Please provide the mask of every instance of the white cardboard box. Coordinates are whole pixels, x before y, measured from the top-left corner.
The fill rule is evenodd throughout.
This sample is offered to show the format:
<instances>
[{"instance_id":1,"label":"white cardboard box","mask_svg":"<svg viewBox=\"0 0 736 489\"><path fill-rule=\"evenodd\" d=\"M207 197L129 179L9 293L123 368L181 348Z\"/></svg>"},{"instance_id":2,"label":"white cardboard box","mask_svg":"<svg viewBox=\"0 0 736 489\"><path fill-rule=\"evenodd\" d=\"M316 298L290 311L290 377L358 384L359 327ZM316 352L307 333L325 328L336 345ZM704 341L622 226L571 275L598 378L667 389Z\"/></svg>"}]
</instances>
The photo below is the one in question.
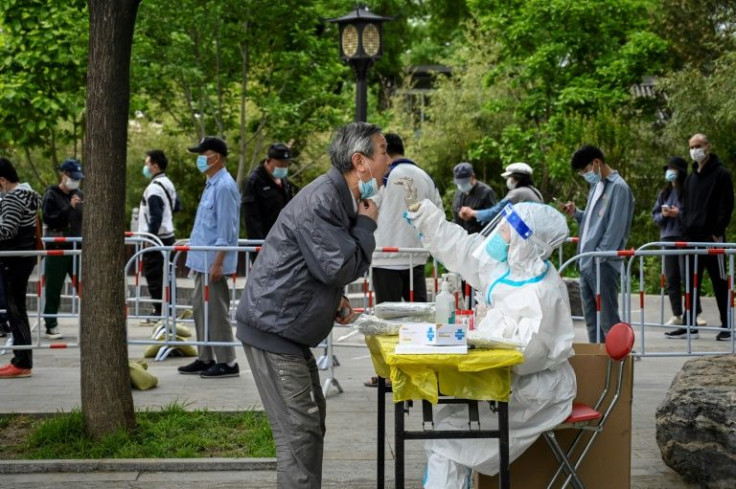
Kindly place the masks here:
<instances>
[{"instance_id":1,"label":"white cardboard box","mask_svg":"<svg viewBox=\"0 0 736 489\"><path fill-rule=\"evenodd\" d=\"M424 322L418 322L416 323L404 323L400 326L399 333L399 345L403 346L407 345L420 346L424 345L437 346L467 346L467 325L463 324L439 324Z\"/></svg>"}]
</instances>

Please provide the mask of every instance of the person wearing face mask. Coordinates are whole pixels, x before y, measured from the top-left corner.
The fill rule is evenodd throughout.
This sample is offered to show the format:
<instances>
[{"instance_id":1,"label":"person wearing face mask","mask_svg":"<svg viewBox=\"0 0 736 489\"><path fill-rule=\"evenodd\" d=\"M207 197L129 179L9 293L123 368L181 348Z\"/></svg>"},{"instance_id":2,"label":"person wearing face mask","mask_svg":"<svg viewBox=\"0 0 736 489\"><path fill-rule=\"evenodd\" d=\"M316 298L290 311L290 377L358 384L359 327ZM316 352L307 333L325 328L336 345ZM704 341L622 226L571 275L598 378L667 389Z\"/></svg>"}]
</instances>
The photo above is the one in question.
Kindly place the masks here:
<instances>
[{"instance_id":1,"label":"person wearing face mask","mask_svg":"<svg viewBox=\"0 0 736 489\"><path fill-rule=\"evenodd\" d=\"M84 176L81 165L77 159L69 158L64 161L58 169L60 173L60 183L47 188L42 201L43 221L46 226L46 236L55 238L62 237L82 237L82 227L83 193L79 190L80 184ZM62 334L58 326L57 316L60 305L61 292L64 282L68 276L74 286L78 286L80 256L50 256L45 257L45 294L44 319L46 331L45 336L52 339L62 339ZM74 247L72 243L56 242L46 243L46 249L70 249Z\"/></svg>"},{"instance_id":2,"label":"person wearing face mask","mask_svg":"<svg viewBox=\"0 0 736 489\"><path fill-rule=\"evenodd\" d=\"M513 204L521 202L534 202L543 203L543 198L541 193L533 184L532 176L533 170L528 164L521 162L517 162L507 166L501 177L506 178L506 186L509 191L503 199L490 208L475 210L469 207L462 207L460 210L460 217L464 219L472 216L482 224L488 223L509 203Z\"/></svg>"},{"instance_id":3,"label":"person wearing face mask","mask_svg":"<svg viewBox=\"0 0 736 489\"><path fill-rule=\"evenodd\" d=\"M311 350L329 335L335 322L346 324L356 316L347 298L343 296L344 287L368 272L375 246L374 234L379 211L371 198L379 189L390 160L387 151L387 143L378 126L363 122L354 122L335 131L329 150L331 168L302 189L282 211L267 237L251 270L237 310L237 337L242 343L265 411L269 419L275 439L277 463L277 488L282 489L308 489L321 487L326 407L316 362Z\"/></svg>"},{"instance_id":4,"label":"person wearing face mask","mask_svg":"<svg viewBox=\"0 0 736 489\"><path fill-rule=\"evenodd\" d=\"M267 156L249 176L244 185L242 204L242 212L248 239L260 240L265 239L268 233L276 221L281 211L293 198L299 190L288 178L289 167L293 154L290 147L280 141L269 145Z\"/></svg>"},{"instance_id":5,"label":"person wearing face mask","mask_svg":"<svg viewBox=\"0 0 736 489\"><path fill-rule=\"evenodd\" d=\"M194 147L188 148L189 152L197 154L195 170L206 176L205 188L199 202L189 246L233 247L238 245L240 197L236 183L226 168L227 145L221 138L206 136ZM227 278L236 272L237 256L236 251L191 251L187 253L186 265L195 283L192 299L195 326L197 337L201 342L207 339L212 342L234 342L229 310L230 302L230 292ZM193 363L177 368L180 374L197 375L205 379L212 379L240 376L234 346L219 346L199 345L198 357ZM205 308L205 294L209 299Z\"/></svg>"},{"instance_id":6,"label":"person wearing face mask","mask_svg":"<svg viewBox=\"0 0 736 489\"><path fill-rule=\"evenodd\" d=\"M621 176L606 163L603 153L598 147L585 145L575 151L571 159L571 166L590 186L585 210L578 210L572 201L561 205L562 211L577 221L579 225L578 253L621 250L625 248L630 231L634 208L634 197L629 187ZM606 258L600 260L600 329L596 324L596 260L590 256L579 259L581 299L590 343L605 342L605 335L612 326L620 321L618 309L618 295L621 258Z\"/></svg>"},{"instance_id":7,"label":"person wearing face mask","mask_svg":"<svg viewBox=\"0 0 736 489\"><path fill-rule=\"evenodd\" d=\"M652 210L653 221L660 227L660 241L675 242L683 240L681 224L679 218L682 205L682 189L687 173L687 162L679 157L671 157L668 162L663 168L666 184L659 194ZM670 302L673 315L664 325L682 325L683 310L682 303L682 286L685 268L683 256L666 255L664 259L664 271L667 287L667 292ZM705 321L698 318L698 325L706 325Z\"/></svg>"},{"instance_id":8,"label":"person wearing face mask","mask_svg":"<svg viewBox=\"0 0 736 489\"><path fill-rule=\"evenodd\" d=\"M20 184L17 172L12 163L7 158L0 158L0 191L6 192L0 203L0 251L36 250L38 220L38 211L40 207L40 196L26 184ZM0 256L0 278L3 282L3 287L10 328L15 346L30 345L32 341L26 306L26 293L29 279L37 260L35 256ZM14 350L11 361L0 368L0 378L21 378L30 377L33 366L32 350Z\"/></svg>"},{"instance_id":9,"label":"person wearing face mask","mask_svg":"<svg viewBox=\"0 0 736 489\"><path fill-rule=\"evenodd\" d=\"M138 231L158 236L164 246L171 246L175 242L173 214L181 209L181 203L174 185L165 173L168 164L168 160L164 152L160 150L147 151L142 170L144 177L150 180L142 196L139 206ZM142 269L153 303L152 319L141 320L141 325L152 325L159 320L162 310L163 274L164 258L161 252L147 252L142 255Z\"/></svg>"},{"instance_id":10,"label":"person wearing face mask","mask_svg":"<svg viewBox=\"0 0 736 489\"><path fill-rule=\"evenodd\" d=\"M453 170L454 180L457 190L453 199L453 222L458 224L471 234L479 232L482 228L482 226L475 217L468 215L466 211L462 216L460 210L465 207L474 210L492 208L496 203L496 196L493 190L489 186L482 182L477 180L472 165L466 162L462 162L455 166Z\"/></svg>"},{"instance_id":11,"label":"person wearing face mask","mask_svg":"<svg viewBox=\"0 0 736 489\"><path fill-rule=\"evenodd\" d=\"M451 271L458 273L478 292L477 327L468 333L468 343L482 348L503 343L516 345L524 352L524 363L513 367L511 393L509 404L509 459L512 463L544 432L559 424L570 414L576 391L576 377L568 360L573 354L574 330L566 287L549 259L554 249L563 243L569 232L564 215L548 205L528 202L505 206L496 218L479 233L471 235L459 226L446 221L442 210L425 199L417 209L406 213L406 217L422 236L422 244ZM471 469L487 475L494 475L500 470L498 440L445 439L428 441L425 446L428 458L423 487L427 489L462 489L467 487ZM468 427L467 409L462 404L448 404L439 408L435 420L438 430L462 430Z\"/></svg>"},{"instance_id":12,"label":"person wearing face mask","mask_svg":"<svg viewBox=\"0 0 736 489\"><path fill-rule=\"evenodd\" d=\"M683 185L683 203L680 215L684 239L690 242L704 242L721 243L725 241L725 233L730 221L734 206L734 192L731 174L724 166L716 154L711 151L711 144L704 134L695 134L689 139L690 156L694 162L692 171L687 177ZM731 333L728 329L728 287L724 255L699 255L696 268L693 256L688 257L690 271L702 278L704 269L708 271L719 311L722 330L716 336L716 341L731 341ZM695 287L696 282L690 277L690 293L696 307L700 305L699 296L701 287ZM688 333L686 328L664 333L671 338L686 338ZM683 324L692 324L692 318L683 317ZM690 329L690 336L698 334L698 329Z\"/></svg>"}]
</instances>

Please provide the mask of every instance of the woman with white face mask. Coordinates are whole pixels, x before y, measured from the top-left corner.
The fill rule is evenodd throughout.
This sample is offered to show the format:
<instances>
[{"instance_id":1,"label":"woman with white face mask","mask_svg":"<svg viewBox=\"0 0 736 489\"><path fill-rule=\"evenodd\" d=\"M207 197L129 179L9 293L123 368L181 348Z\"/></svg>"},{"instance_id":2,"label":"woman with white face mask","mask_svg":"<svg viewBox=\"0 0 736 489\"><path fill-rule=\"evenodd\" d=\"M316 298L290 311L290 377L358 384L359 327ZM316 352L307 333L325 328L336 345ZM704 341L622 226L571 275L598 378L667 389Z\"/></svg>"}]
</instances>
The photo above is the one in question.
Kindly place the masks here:
<instances>
[{"instance_id":1,"label":"woman with white face mask","mask_svg":"<svg viewBox=\"0 0 736 489\"><path fill-rule=\"evenodd\" d=\"M496 219L478 234L470 235L459 226L446 221L443 210L424 199L416 211L406 213L406 218L421 234L422 245L451 271L457 273L478 291L479 306L487 309L484 318L478 315L476 329L468 334L468 342L480 347L489 342L497 341L520 345L524 354L524 363L513 367L511 395L509 403L509 458L513 463L543 432L557 425L569 415L576 392L576 378L568 359L572 355L573 327L566 287L548 258L570 233L564 216L550 206L536 203L521 203L503 208ZM499 449L497 440L457 440L434 440L427 442L428 465L423 487L434 489L465 489L471 469L491 476L499 471ZM448 404L439 409L436 421L438 429L467 429L468 418L463 406Z\"/></svg>"},{"instance_id":2,"label":"woman with white face mask","mask_svg":"<svg viewBox=\"0 0 736 489\"><path fill-rule=\"evenodd\" d=\"M469 207L462 208L460 211L461 216L473 217L483 224L490 222L508 203L515 204L521 202L531 202L544 203L542 193L533 185L532 175L534 170L528 164L521 162L517 162L507 166L501 177L506 178L506 185L508 192L502 200L490 208L473 210Z\"/></svg>"},{"instance_id":3,"label":"woman with white face mask","mask_svg":"<svg viewBox=\"0 0 736 489\"><path fill-rule=\"evenodd\" d=\"M49 186L44 194L42 203L43 215L47 237L80 237L82 229L83 194L79 189L81 181L84 177L81 166L78 160L70 158L63 162L59 168L60 174L60 184ZM48 256L45 260L46 289L45 294L44 320L46 329L46 337L52 339L61 339L62 335L58 326L57 316L60 305L60 295L67 275L75 285L79 276L79 256L75 261L73 256ZM55 242L46 244L46 249L69 249L73 247L71 243Z\"/></svg>"},{"instance_id":4,"label":"woman with white face mask","mask_svg":"<svg viewBox=\"0 0 736 489\"><path fill-rule=\"evenodd\" d=\"M653 220L660 228L660 241L674 242L683 241L682 229L679 217L682 206L682 189L687 173L687 161L679 157L671 157L667 165L663 167L666 185L659 193L652 211ZM683 325L682 287L684 274L684 259L680 256L664 256L664 273L667 285L667 292L670 302L673 315L665 324L670 325ZM698 319L698 325L705 325L705 321ZM702 313L699 307L698 314Z\"/></svg>"}]
</instances>

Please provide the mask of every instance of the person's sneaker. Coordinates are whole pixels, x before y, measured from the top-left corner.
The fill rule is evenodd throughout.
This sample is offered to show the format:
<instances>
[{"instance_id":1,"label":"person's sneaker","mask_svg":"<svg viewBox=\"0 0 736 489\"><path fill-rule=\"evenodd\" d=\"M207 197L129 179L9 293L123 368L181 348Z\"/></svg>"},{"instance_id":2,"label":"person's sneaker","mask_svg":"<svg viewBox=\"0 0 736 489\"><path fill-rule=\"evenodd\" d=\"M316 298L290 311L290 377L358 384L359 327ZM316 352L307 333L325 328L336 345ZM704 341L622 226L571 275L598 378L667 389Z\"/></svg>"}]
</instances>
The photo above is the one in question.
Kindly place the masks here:
<instances>
[{"instance_id":1,"label":"person's sneaker","mask_svg":"<svg viewBox=\"0 0 736 489\"><path fill-rule=\"evenodd\" d=\"M687 329L683 328L679 328L675 330L669 331L664 333L666 338L671 339L687 339ZM698 329L690 329L690 338L695 339L699 338Z\"/></svg>"},{"instance_id":2,"label":"person's sneaker","mask_svg":"<svg viewBox=\"0 0 736 489\"><path fill-rule=\"evenodd\" d=\"M31 377L31 369L26 369L17 367L13 364L9 364L1 369L0 370L0 378L22 378Z\"/></svg>"},{"instance_id":3,"label":"person's sneaker","mask_svg":"<svg viewBox=\"0 0 736 489\"><path fill-rule=\"evenodd\" d=\"M718 333L716 337L716 341L730 341L731 339L731 333L727 331L722 331Z\"/></svg>"},{"instance_id":4,"label":"person's sneaker","mask_svg":"<svg viewBox=\"0 0 736 489\"><path fill-rule=\"evenodd\" d=\"M63 338L63 336L58 327L54 327L48 328L46 330L45 336L50 339L59 339Z\"/></svg>"},{"instance_id":5,"label":"person's sneaker","mask_svg":"<svg viewBox=\"0 0 736 489\"><path fill-rule=\"evenodd\" d=\"M239 376L239 367L237 363L231 367L224 363L218 363L216 364L200 374L200 378L218 378L235 377Z\"/></svg>"},{"instance_id":6,"label":"person's sneaker","mask_svg":"<svg viewBox=\"0 0 736 489\"><path fill-rule=\"evenodd\" d=\"M215 361L208 362L204 362L198 359L188 365L182 366L177 369L179 373L184 374L189 374L193 375L196 374L200 374L206 371L215 365Z\"/></svg>"},{"instance_id":7,"label":"person's sneaker","mask_svg":"<svg viewBox=\"0 0 736 489\"><path fill-rule=\"evenodd\" d=\"M679 316L672 316L668 321L663 324L666 325L671 326L676 325L682 325L683 323L682 318Z\"/></svg>"},{"instance_id":8,"label":"person's sneaker","mask_svg":"<svg viewBox=\"0 0 736 489\"><path fill-rule=\"evenodd\" d=\"M707 325L707 321L703 319L699 318L701 317L699 315L696 319L696 325L699 326L705 326Z\"/></svg>"}]
</instances>

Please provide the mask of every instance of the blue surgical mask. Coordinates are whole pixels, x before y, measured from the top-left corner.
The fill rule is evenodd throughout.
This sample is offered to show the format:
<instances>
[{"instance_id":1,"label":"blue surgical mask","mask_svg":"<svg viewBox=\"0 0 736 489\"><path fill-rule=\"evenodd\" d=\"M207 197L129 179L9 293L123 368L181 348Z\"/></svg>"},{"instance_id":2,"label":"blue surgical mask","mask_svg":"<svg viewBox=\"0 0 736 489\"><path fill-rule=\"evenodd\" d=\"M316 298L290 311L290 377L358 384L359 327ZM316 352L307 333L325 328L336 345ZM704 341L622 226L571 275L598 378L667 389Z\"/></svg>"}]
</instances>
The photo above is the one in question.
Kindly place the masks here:
<instances>
[{"instance_id":1,"label":"blue surgical mask","mask_svg":"<svg viewBox=\"0 0 736 489\"><path fill-rule=\"evenodd\" d=\"M372 178L367 183L359 179L358 182L361 199L365 199L369 198L377 193L378 189L378 185L376 180L373 176L371 166L367 165Z\"/></svg>"},{"instance_id":2,"label":"blue surgical mask","mask_svg":"<svg viewBox=\"0 0 736 489\"><path fill-rule=\"evenodd\" d=\"M499 233L495 233L487 243L486 246L486 251L490 257L502 263L508 261L508 250L509 244L503 239Z\"/></svg>"},{"instance_id":3,"label":"blue surgical mask","mask_svg":"<svg viewBox=\"0 0 736 489\"><path fill-rule=\"evenodd\" d=\"M593 170L590 170L592 171L583 174L583 177L589 184L594 185L601 181L601 174L597 173Z\"/></svg>"},{"instance_id":4,"label":"blue surgical mask","mask_svg":"<svg viewBox=\"0 0 736 489\"><path fill-rule=\"evenodd\" d=\"M153 175L152 174L150 170L149 166L144 164L143 167L142 172L143 176L147 178L147 179L151 179Z\"/></svg>"},{"instance_id":5,"label":"blue surgical mask","mask_svg":"<svg viewBox=\"0 0 736 489\"><path fill-rule=\"evenodd\" d=\"M456 184L457 187L460 192L466 193L466 194L470 192L472 188L472 184L470 183L466 183L462 184Z\"/></svg>"},{"instance_id":6,"label":"blue surgical mask","mask_svg":"<svg viewBox=\"0 0 736 489\"><path fill-rule=\"evenodd\" d=\"M278 179L282 179L286 177L288 174L288 168L276 167L273 172L273 177Z\"/></svg>"},{"instance_id":7,"label":"blue surgical mask","mask_svg":"<svg viewBox=\"0 0 736 489\"><path fill-rule=\"evenodd\" d=\"M665 180L669 182L672 182L676 180L678 175L678 171L673 169L667 169L665 175Z\"/></svg>"},{"instance_id":8,"label":"blue surgical mask","mask_svg":"<svg viewBox=\"0 0 736 489\"><path fill-rule=\"evenodd\" d=\"M365 199L369 198L374 195L375 195L378 190L378 185L376 180L373 176L370 181L366 182L359 180L359 188L361 199Z\"/></svg>"},{"instance_id":9,"label":"blue surgical mask","mask_svg":"<svg viewBox=\"0 0 736 489\"><path fill-rule=\"evenodd\" d=\"M203 173L207 171L210 165L208 165L208 161L209 157L206 155L199 155L197 158L196 163L198 170Z\"/></svg>"}]
</instances>

